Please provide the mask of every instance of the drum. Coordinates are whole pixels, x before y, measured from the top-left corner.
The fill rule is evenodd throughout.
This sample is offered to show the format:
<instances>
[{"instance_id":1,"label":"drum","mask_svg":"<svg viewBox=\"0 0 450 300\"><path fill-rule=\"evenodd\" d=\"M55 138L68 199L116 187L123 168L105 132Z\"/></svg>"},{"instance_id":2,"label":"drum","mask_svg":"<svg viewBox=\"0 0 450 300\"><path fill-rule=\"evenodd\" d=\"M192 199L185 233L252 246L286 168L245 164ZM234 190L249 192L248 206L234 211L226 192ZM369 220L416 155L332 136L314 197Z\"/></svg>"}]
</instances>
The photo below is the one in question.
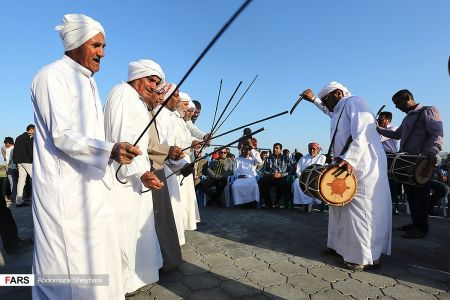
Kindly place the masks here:
<instances>
[{"instance_id":1,"label":"drum","mask_svg":"<svg viewBox=\"0 0 450 300\"><path fill-rule=\"evenodd\" d=\"M326 165L326 166L314 164L304 169L299 180L301 190L308 196L321 200L329 205L336 206L343 206L349 203L353 198L356 192L357 182L354 174L349 175L346 171L340 168L336 165Z\"/></svg>"},{"instance_id":2,"label":"drum","mask_svg":"<svg viewBox=\"0 0 450 300\"><path fill-rule=\"evenodd\" d=\"M423 156L409 154L404 152L400 153L391 153L386 153L387 158L388 170L388 176L389 178L401 183L411 185L423 185L427 183L432 177L434 169L432 169L425 172L424 170L428 162L427 158Z\"/></svg>"}]
</instances>

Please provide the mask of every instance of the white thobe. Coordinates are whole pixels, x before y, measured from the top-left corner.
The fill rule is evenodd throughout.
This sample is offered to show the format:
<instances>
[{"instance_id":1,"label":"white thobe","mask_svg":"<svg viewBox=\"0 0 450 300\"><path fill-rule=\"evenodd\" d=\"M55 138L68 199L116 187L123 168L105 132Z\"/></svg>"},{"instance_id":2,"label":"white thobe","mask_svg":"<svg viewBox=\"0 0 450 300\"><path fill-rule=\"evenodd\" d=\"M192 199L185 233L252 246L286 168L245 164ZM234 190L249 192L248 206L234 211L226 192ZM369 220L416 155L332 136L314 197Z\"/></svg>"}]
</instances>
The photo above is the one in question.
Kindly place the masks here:
<instances>
[{"instance_id":1,"label":"white thobe","mask_svg":"<svg viewBox=\"0 0 450 300\"><path fill-rule=\"evenodd\" d=\"M102 274L109 276L109 281L106 286L86 285L34 286L32 293L34 299L123 299L119 242L117 236L114 207L107 197L107 188L104 181L111 183L112 178L105 176L108 163L113 144L105 141L103 112L95 81L90 71L64 55L62 59L44 67L34 78L31 86L32 100L36 127L34 143L33 178L33 214L35 241L33 260L33 272L37 277L57 274L66 276Z\"/></svg>"},{"instance_id":2,"label":"white thobe","mask_svg":"<svg viewBox=\"0 0 450 300\"><path fill-rule=\"evenodd\" d=\"M255 201L260 202L260 196L258 184L256 178L256 165L263 163L257 151L251 149L252 155L247 158L243 157L238 157L233 163L233 174L235 179L232 185L232 192L234 204L237 205ZM238 178L241 176L243 178Z\"/></svg>"},{"instance_id":3,"label":"white thobe","mask_svg":"<svg viewBox=\"0 0 450 300\"><path fill-rule=\"evenodd\" d=\"M374 117L366 102L360 97L353 96L349 98L344 98L339 101L331 113L322 105L320 99L316 98L314 102L318 108L331 116L331 124L330 137L334 133L340 113L345 108L341 118L334 142L333 151L334 157L338 157L351 134L353 140L348 149L341 157L345 160L354 168L354 172L357 179L357 189L354 199L348 204L342 207L330 207L327 246L337 251L347 262L359 264L371 264L380 258L381 253L390 255L391 249L391 225L392 221L390 192L387 175L387 166L386 157L377 132Z\"/></svg>"},{"instance_id":4,"label":"white thobe","mask_svg":"<svg viewBox=\"0 0 450 300\"><path fill-rule=\"evenodd\" d=\"M202 131L190 120L188 120L187 122L186 120L186 125L191 135L196 138L200 140L201 140L205 137L206 133Z\"/></svg>"},{"instance_id":5,"label":"white thobe","mask_svg":"<svg viewBox=\"0 0 450 300\"><path fill-rule=\"evenodd\" d=\"M302 172L309 166L315 164L324 165L326 160L326 156L319 154L313 157L309 154L304 155L306 156L301 157L297 164L296 173L297 177L294 181L291 188L293 195L293 204L314 204L314 198L310 197L303 193L300 187L299 182L300 177Z\"/></svg>"},{"instance_id":6,"label":"white thobe","mask_svg":"<svg viewBox=\"0 0 450 300\"><path fill-rule=\"evenodd\" d=\"M183 217L183 213L179 183L176 174L167 178L166 184L167 184L175 222L180 245L185 244L185 239ZM156 118L156 126L158 129L160 139L160 143L172 146L175 145L174 124L172 115L176 114L164 107ZM165 176L169 176L173 172L170 167L180 168L175 164L177 163L170 160L166 160L164 167ZM159 107L155 109L155 113L159 108Z\"/></svg>"},{"instance_id":7,"label":"white thobe","mask_svg":"<svg viewBox=\"0 0 450 300\"><path fill-rule=\"evenodd\" d=\"M183 213L184 230L196 230L196 223L200 222L200 218L194 184L193 173L186 177L180 174L177 178L180 184L179 186L180 190ZM172 116L174 124L175 145L183 149L187 147L191 146L193 140L194 140L185 122L178 112L175 112ZM184 159L177 162L177 166L173 166L172 170L180 169L185 163L191 163L191 158L189 154L190 151L187 151Z\"/></svg>"},{"instance_id":8,"label":"white thobe","mask_svg":"<svg viewBox=\"0 0 450 300\"><path fill-rule=\"evenodd\" d=\"M159 280L159 270L162 266L162 257L155 228L152 196L151 192L140 193L148 189L144 187L140 179L143 174L151 169L150 161L147 155L140 155L135 157L131 164L122 165L118 175L125 185L114 179L110 192L110 198L113 202L116 210L119 237L121 248L124 292L130 293L145 285ZM112 89L107 99L105 110L105 126L106 140L114 143L126 141L132 143L136 141L142 131L146 127L150 120L147 107L134 88L127 83L123 82ZM144 134L137 145L142 149L146 149L149 142L149 134ZM114 162L110 170L114 175L117 171L119 164Z\"/></svg>"}]
</instances>

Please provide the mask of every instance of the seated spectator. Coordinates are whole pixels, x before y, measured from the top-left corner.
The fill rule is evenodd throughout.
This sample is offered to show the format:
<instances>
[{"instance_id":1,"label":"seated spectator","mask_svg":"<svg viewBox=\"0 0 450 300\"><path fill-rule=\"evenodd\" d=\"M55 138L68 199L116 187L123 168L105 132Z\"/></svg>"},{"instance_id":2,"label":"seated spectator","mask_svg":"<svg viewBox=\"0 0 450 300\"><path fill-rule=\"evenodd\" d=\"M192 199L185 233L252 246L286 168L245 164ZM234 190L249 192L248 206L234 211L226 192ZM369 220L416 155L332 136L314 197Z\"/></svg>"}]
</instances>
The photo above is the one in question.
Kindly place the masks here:
<instances>
[{"instance_id":1,"label":"seated spectator","mask_svg":"<svg viewBox=\"0 0 450 300\"><path fill-rule=\"evenodd\" d=\"M196 191L198 188L198 186L201 180L201 178L205 172L206 169L208 165L208 163L207 159L203 158L196 162L195 161L194 168L194 183ZM201 157L202 156L202 152L199 152L195 151L197 157Z\"/></svg>"},{"instance_id":2,"label":"seated spectator","mask_svg":"<svg viewBox=\"0 0 450 300\"><path fill-rule=\"evenodd\" d=\"M256 169L259 174L264 165L264 163L268 156L268 152L266 151L261 151L260 153L261 163L257 165Z\"/></svg>"},{"instance_id":3,"label":"seated spectator","mask_svg":"<svg viewBox=\"0 0 450 300\"><path fill-rule=\"evenodd\" d=\"M438 203L440 201L444 199L446 203L446 199L450 192L450 188L446 183L448 180L448 173L439 166L436 169L433 175L433 179L430 181L430 185L431 193L428 211L428 214L432 216L435 215L434 208Z\"/></svg>"},{"instance_id":4,"label":"seated spectator","mask_svg":"<svg viewBox=\"0 0 450 300\"><path fill-rule=\"evenodd\" d=\"M319 203L321 202L304 194L300 187L299 182L300 177L302 172L309 166L314 164L325 165L326 158L323 154L319 154L321 150L320 144L316 143L310 143L308 146L308 154L300 158L297 164L296 171L297 179L295 179L292 185L293 201L294 205L300 205L305 206L305 212L311 212L315 200Z\"/></svg>"},{"instance_id":5,"label":"seated spectator","mask_svg":"<svg viewBox=\"0 0 450 300\"><path fill-rule=\"evenodd\" d=\"M290 187L287 180L289 163L282 154L282 145L279 143L275 143L273 146L273 153L266 159L263 167L260 174L261 176L260 183L259 181L260 192L266 208L280 208L280 200L282 196L286 193L290 193ZM275 203L271 200L269 191L272 186L276 188L276 194Z\"/></svg>"},{"instance_id":6,"label":"seated spectator","mask_svg":"<svg viewBox=\"0 0 450 300\"><path fill-rule=\"evenodd\" d=\"M241 149L241 155L234 161L233 172L235 179L232 186L232 193L235 206L256 201L259 202L260 196L258 184L256 178L256 166L262 162L258 152L248 144L244 144Z\"/></svg>"},{"instance_id":7,"label":"seated spectator","mask_svg":"<svg viewBox=\"0 0 450 300\"><path fill-rule=\"evenodd\" d=\"M228 176L232 175L232 162L227 156L228 153L225 148L220 151L220 157L211 161L208 165L204 174L207 177L199 183L198 188L206 194L209 198L208 205L214 202L220 207L223 206L221 202L220 197L224 190L227 183ZM211 191L211 187L215 187L216 189L214 193Z\"/></svg>"}]
</instances>

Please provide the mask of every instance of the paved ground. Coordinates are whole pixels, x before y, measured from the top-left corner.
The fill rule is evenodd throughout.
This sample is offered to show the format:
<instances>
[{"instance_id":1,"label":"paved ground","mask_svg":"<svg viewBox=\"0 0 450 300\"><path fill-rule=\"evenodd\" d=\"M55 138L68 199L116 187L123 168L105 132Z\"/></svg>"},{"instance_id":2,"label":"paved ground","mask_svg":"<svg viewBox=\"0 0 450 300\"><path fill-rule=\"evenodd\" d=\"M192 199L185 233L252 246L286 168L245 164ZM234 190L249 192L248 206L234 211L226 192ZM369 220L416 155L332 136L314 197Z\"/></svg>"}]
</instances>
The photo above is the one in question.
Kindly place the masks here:
<instances>
[{"instance_id":1,"label":"paved ground","mask_svg":"<svg viewBox=\"0 0 450 300\"><path fill-rule=\"evenodd\" d=\"M371 272L352 272L341 268L341 260L337 257L326 256L321 252L326 240L327 214L316 212L308 214L293 210L220 209L215 207L201 209L202 218L205 223L200 225L197 231L187 233L187 244L182 247L184 263L174 270L161 274L159 283L144 287L129 300L153 299L336 299L450 299L450 218L432 217L430 221L431 229L427 238L422 240L408 240L401 238L399 231L393 231L392 256L383 256L381 269ZM7 266L0 269L0 273L29 273L31 262L31 249L17 255L6 256ZM21 233L28 237L31 233L30 208L22 208L13 210L18 220L26 225L21 227ZM0 292L0 298L18 300L31 298L29 289L10 289L2 288ZM393 217L395 227L409 222L409 216L404 213Z\"/></svg>"}]
</instances>

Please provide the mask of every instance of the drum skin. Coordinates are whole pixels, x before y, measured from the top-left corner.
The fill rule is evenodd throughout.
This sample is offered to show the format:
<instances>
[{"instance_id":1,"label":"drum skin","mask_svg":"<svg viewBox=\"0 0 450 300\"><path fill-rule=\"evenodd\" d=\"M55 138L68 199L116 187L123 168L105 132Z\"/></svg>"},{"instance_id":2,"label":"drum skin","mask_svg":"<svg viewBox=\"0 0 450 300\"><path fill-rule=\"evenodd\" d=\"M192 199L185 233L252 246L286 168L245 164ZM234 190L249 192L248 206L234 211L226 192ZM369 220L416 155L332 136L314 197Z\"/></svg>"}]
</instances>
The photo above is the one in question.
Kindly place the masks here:
<instances>
[{"instance_id":1,"label":"drum skin","mask_svg":"<svg viewBox=\"0 0 450 300\"><path fill-rule=\"evenodd\" d=\"M319 199L328 204L334 206L343 206L349 203L353 199L356 192L357 184L356 178L353 173L349 175L346 171L341 169L336 165L328 165L324 166L320 165L312 165L303 170L299 180L300 187L305 194L311 197Z\"/></svg>"}]
</instances>

